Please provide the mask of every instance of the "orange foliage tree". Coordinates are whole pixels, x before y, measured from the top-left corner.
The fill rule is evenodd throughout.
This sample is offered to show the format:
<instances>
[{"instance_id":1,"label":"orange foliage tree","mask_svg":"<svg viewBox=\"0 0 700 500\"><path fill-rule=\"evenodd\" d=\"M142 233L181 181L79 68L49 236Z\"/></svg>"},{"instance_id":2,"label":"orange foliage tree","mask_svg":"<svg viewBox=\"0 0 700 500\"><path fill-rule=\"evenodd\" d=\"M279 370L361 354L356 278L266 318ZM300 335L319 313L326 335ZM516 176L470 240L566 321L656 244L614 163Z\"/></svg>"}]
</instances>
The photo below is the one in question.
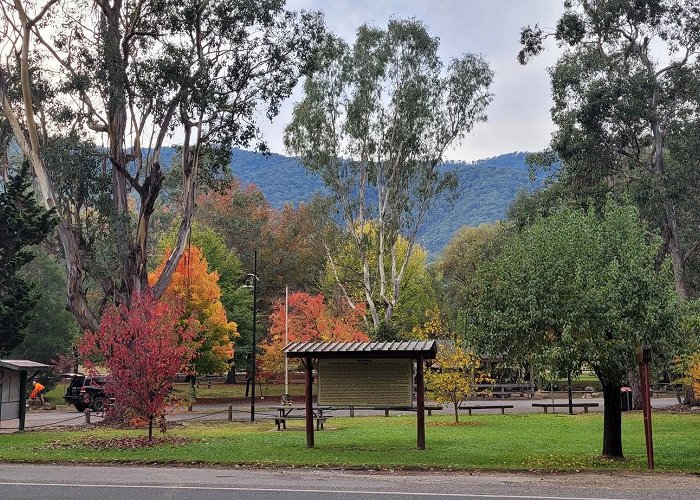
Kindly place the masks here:
<instances>
[{"instance_id":1,"label":"orange foliage tree","mask_svg":"<svg viewBox=\"0 0 700 500\"><path fill-rule=\"evenodd\" d=\"M207 271L208 262L198 247L190 246L180 260L171 282L161 299L167 302L183 302L185 306L184 317L193 317L198 323L202 342L194 362L196 373L221 373L228 370L230 360L233 356L233 340L238 335L236 323L228 320L221 298L221 291L218 283L219 277L217 273ZM149 280L154 280L160 273L171 252L166 249L162 262L156 270L149 276Z\"/></svg>"},{"instance_id":2,"label":"orange foliage tree","mask_svg":"<svg viewBox=\"0 0 700 500\"><path fill-rule=\"evenodd\" d=\"M303 341L312 341L361 342L368 341L370 337L360 328L363 323L364 311L359 312L341 305L335 308L329 307L326 302L323 294L311 295L304 292L294 292L289 297L288 342ZM278 377L284 373L284 356L283 352L285 332L285 305L283 301L278 301L274 307L270 319L271 324L267 338L262 346L264 352L260 359L259 373L264 378Z\"/></svg>"}]
</instances>

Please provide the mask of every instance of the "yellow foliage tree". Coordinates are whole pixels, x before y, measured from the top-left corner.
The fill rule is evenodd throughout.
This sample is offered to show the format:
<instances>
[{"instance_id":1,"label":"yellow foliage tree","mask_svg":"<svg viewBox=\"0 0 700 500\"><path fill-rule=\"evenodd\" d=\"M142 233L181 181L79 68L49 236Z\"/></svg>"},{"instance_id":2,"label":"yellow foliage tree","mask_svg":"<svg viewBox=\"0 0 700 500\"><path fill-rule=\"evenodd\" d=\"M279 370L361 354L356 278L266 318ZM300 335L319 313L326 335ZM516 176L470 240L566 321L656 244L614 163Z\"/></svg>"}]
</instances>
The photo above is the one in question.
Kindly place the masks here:
<instances>
[{"instance_id":1,"label":"yellow foliage tree","mask_svg":"<svg viewBox=\"0 0 700 500\"><path fill-rule=\"evenodd\" d=\"M229 369L229 361L233 356L233 340L238 335L236 323L228 320L221 298L221 291L218 283L219 277L217 272L207 272L208 262L198 247L192 245L183 255L172 278L170 285L162 297L162 301L185 302L185 316L193 315L201 326L202 343L194 363L197 373L222 373ZM170 250L166 249L162 262L148 277L152 285L160 274L170 254Z\"/></svg>"},{"instance_id":2,"label":"yellow foliage tree","mask_svg":"<svg viewBox=\"0 0 700 500\"><path fill-rule=\"evenodd\" d=\"M459 423L459 406L466 399L476 395L477 384L491 382L489 375L481 370L481 364L480 357L473 352L465 350L458 346L451 346L439 345L436 370L430 370L426 372L426 384L437 402L441 404L450 403L454 406L455 423Z\"/></svg>"},{"instance_id":3,"label":"yellow foliage tree","mask_svg":"<svg viewBox=\"0 0 700 500\"><path fill-rule=\"evenodd\" d=\"M421 325L414 326L411 334L411 338L423 340L428 339L445 338L448 333L448 327L443 319L441 310L437 305L425 312L425 322Z\"/></svg>"},{"instance_id":4,"label":"yellow foliage tree","mask_svg":"<svg viewBox=\"0 0 700 500\"><path fill-rule=\"evenodd\" d=\"M690 384L692 387L696 400L700 398L700 353L697 353L690 357L690 368L689 373L690 377Z\"/></svg>"}]
</instances>

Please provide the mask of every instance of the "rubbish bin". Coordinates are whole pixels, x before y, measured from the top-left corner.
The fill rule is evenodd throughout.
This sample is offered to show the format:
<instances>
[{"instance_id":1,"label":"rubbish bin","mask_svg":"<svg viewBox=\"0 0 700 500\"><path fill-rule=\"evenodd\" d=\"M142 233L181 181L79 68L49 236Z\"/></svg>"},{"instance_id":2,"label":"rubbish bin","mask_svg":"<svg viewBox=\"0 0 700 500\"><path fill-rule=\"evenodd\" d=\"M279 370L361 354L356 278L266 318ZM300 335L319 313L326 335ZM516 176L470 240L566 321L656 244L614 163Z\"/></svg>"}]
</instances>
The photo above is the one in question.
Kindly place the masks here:
<instances>
[{"instance_id":1,"label":"rubbish bin","mask_svg":"<svg viewBox=\"0 0 700 500\"><path fill-rule=\"evenodd\" d=\"M621 411L629 411L633 409L633 393L631 387L622 387L620 395L621 399Z\"/></svg>"}]
</instances>

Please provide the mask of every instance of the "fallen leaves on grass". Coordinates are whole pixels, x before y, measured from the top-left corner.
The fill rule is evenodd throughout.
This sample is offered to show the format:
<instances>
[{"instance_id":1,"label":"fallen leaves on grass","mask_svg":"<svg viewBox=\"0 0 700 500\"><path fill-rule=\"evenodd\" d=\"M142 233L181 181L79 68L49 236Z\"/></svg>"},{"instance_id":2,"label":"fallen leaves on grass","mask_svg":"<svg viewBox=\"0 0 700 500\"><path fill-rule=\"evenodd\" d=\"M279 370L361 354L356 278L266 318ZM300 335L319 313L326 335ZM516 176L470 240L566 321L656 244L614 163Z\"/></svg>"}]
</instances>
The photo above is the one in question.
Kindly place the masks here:
<instances>
[{"instance_id":1,"label":"fallen leaves on grass","mask_svg":"<svg viewBox=\"0 0 700 500\"><path fill-rule=\"evenodd\" d=\"M435 421L428 424L429 426L442 427L461 427L480 426L484 423L473 421L465 421L461 422L447 421Z\"/></svg>"},{"instance_id":2,"label":"fallen leaves on grass","mask_svg":"<svg viewBox=\"0 0 700 500\"><path fill-rule=\"evenodd\" d=\"M150 440L145 437L123 437L107 438L83 437L74 441L53 441L46 444L46 448L51 450L62 449L98 449L102 450L117 449L128 449L151 448L164 445L173 446L182 446L190 443L194 440L188 438L171 436L156 438Z\"/></svg>"},{"instance_id":3,"label":"fallen leaves on grass","mask_svg":"<svg viewBox=\"0 0 700 500\"><path fill-rule=\"evenodd\" d=\"M625 460L614 460L599 456L567 456L559 454L547 454L543 455L532 455L527 457L523 464L530 470L576 470L574 471L602 468L606 469L613 468L613 469L620 468L624 465Z\"/></svg>"}]
</instances>

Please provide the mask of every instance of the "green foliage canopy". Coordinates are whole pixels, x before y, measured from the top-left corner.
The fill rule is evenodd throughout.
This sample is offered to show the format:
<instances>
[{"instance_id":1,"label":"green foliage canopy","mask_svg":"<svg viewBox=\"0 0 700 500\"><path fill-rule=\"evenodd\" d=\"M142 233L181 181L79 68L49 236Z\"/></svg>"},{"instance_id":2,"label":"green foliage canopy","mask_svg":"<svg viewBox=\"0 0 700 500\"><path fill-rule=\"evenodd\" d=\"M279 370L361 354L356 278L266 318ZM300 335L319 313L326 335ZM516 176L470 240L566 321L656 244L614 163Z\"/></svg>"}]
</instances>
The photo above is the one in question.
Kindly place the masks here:
<instances>
[{"instance_id":1,"label":"green foliage canopy","mask_svg":"<svg viewBox=\"0 0 700 500\"><path fill-rule=\"evenodd\" d=\"M553 97L552 118L557 128L550 147L563 162L561 176L574 195L584 199L592 196L601 207L608 192L625 192L638 200L644 218L658 228L664 240L663 254L671 257L677 291L683 300L694 292L688 285L687 266L698 257L697 210L687 210L686 201L691 198L693 208L697 205L696 193L700 187L696 161L687 158L697 156L691 137L698 129L700 104L700 10L695 1L659 0L636 1L606 0L592 2L585 0L565 0L565 10L553 33L546 33L538 26L524 28L521 39L523 49L518 58L523 63L544 49L544 38L552 34L566 50L551 70Z\"/></svg>"},{"instance_id":2,"label":"green foliage canopy","mask_svg":"<svg viewBox=\"0 0 700 500\"><path fill-rule=\"evenodd\" d=\"M628 369L635 366L634 348L642 344L651 345L656 363L663 364L674 352L679 340L676 335L677 300L668 266L656 272L655 259L659 243L648 243L637 209L631 206L619 206L608 200L601 217L594 212L563 208L550 217L538 220L502 243L500 255L476 272L478 292L474 313L483 336L481 340L491 354L502 355L510 360L524 360L533 355L548 354L561 368L586 363L594 369L603 386L605 401L604 455L622 456L619 389L626 379Z\"/></svg>"},{"instance_id":3,"label":"green foliage canopy","mask_svg":"<svg viewBox=\"0 0 700 500\"><path fill-rule=\"evenodd\" d=\"M34 286L20 274L21 268L32 261L34 257L30 247L40 243L44 240L56 223L54 210L46 210L37 201L33 192L27 166L25 164L20 171L11 177L0 194L0 270L0 356L5 356L21 343L23 336L22 330L28 325L31 319L30 312L39 298L34 293Z\"/></svg>"}]
</instances>

